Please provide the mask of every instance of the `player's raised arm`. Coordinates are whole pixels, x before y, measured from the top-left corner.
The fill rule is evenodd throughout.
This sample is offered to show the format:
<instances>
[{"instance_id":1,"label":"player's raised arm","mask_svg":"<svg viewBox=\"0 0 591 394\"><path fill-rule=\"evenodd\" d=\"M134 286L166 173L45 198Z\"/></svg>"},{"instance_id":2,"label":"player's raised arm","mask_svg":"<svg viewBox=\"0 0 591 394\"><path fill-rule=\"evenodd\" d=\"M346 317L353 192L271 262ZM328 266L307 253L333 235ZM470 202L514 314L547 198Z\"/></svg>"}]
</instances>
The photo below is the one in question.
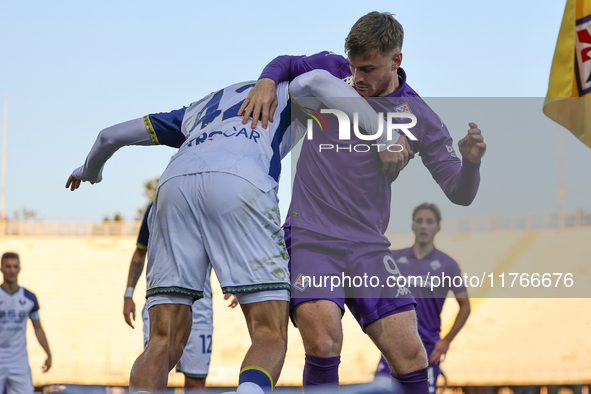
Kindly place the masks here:
<instances>
[{"instance_id":1,"label":"player's raised arm","mask_svg":"<svg viewBox=\"0 0 591 394\"><path fill-rule=\"evenodd\" d=\"M293 56L286 55L276 57L265 67L260 77L255 86L250 92L238 111L238 116L243 116L242 124L246 124L252 116L251 127L253 130L261 117L262 127L266 129L269 121L273 122L273 114L278 104L276 92L276 88L278 83L292 80L299 75L314 69L307 61L305 56Z\"/></svg>"},{"instance_id":2,"label":"player's raised arm","mask_svg":"<svg viewBox=\"0 0 591 394\"><path fill-rule=\"evenodd\" d=\"M119 148L129 145L153 145L152 139L144 124L143 119L139 118L112 126L102 130L99 134L85 161L83 166L76 168L67 180L66 187L73 191L79 187L82 181L87 181L93 184L102 181L102 170L105 163Z\"/></svg>"}]
</instances>

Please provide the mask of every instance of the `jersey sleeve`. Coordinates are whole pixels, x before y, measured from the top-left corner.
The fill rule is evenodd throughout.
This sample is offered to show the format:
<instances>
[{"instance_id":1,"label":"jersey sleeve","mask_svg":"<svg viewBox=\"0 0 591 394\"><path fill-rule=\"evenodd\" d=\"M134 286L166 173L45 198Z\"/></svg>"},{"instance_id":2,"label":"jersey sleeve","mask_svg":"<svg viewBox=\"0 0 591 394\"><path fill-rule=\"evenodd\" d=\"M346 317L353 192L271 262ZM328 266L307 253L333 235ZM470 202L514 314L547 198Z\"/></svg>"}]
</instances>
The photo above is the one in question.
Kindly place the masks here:
<instances>
[{"instance_id":1,"label":"jersey sleeve","mask_svg":"<svg viewBox=\"0 0 591 394\"><path fill-rule=\"evenodd\" d=\"M454 149L454 143L446 127L439 118L430 108L425 107L418 121L423 123L418 138L418 151L424 164L450 201L455 204L467 206L471 204L477 193L480 181L480 175L479 171L480 163L472 163L467 160L460 161ZM412 150L417 151L414 142Z\"/></svg>"},{"instance_id":2,"label":"jersey sleeve","mask_svg":"<svg viewBox=\"0 0 591 394\"><path fill-rule=\"evenodd\" d=\"M104 129L100 132L87 157L84 164L73 171L72 175L79 180L88 181L92 183L97 183L101 181L103 168L108 159L119 149L124 146L133 145L152 145L153 143L148 134L141 119L134 119Z\"/></svg>"},{"instance_id":3,"label":"jersey sleeve","mask_svg":"<svg viewBox=\"0 0 591 394\"><path fill-rule=\"evenodd\" d=\"M39 314L38 312L40 308L39 305L36 295L26 289L24 289L24 294L26 298L33 302L33 306L30 312L29 313L29 317L32 321L36 321L39 320Z\"/></svg>"},{"instance_id":4,"label":"jersey sleeve","mask_svg":"<svg viewBox=\"0 0 591 394\"><path fill-rule=\"evenodd\" d=\"M310 56L292 56L288 55L280 56L272 60L264 69L259 79L264 78L269 78L278 83L286 81L291 81L300 75L315 69L322 69L327 71L336 77L341 78L347 73L348 67L348 61L341 56L328 51L323 51Z\"/></svg>"},{"instance_id":5,"label":"jersey sleeve","mask_svg":"<svg viewBox=\"0 0 591 394\"><path fill-rule=\"evenodd\" d=\"M146 209L143 217L138 236L136 245L140 249L147 249L149 237L148 220L148 216L153 204L154 203L150 203Z\"/></svg>"},{"instance_id":6,"label":"jersey sleeve","mask_svg":"<svg viewBox=\"0 0 591 394\"><path fill-rule=\"evenodd\" d=\"M143 119L146 129L150 135L151 138L154 145L163 145L178 148L182 145L186 138L182 131L182 124L186 109L186 107L182 107L184 108L164 113L158 113L146 115Z\"/></svg>"}]
</instances>

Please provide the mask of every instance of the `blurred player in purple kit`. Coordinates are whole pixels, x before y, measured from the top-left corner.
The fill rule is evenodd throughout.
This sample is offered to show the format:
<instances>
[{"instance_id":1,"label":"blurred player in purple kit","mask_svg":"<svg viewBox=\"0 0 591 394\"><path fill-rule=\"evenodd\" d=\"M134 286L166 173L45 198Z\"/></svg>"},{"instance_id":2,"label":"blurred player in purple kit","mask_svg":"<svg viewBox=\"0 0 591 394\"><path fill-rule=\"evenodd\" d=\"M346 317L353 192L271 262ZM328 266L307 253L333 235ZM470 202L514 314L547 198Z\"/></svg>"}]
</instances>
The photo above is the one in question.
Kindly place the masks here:
<instances>
[{"instance_id":1,"label":"blurred player in purple kit","mask_svg":"<svg viewBox=\"0 0 591 394\"><path fill-rule=\"evenodd\" d=\"M444 275L451 278L461 277L462 273L459 266L451 257L435 248L434 239L440 229L441 213L435 204L424 203L414 209L412 217L413 221L412 228L415 235L415 241L412 247L399 250L392 250L392 255L402 275L407 278L412 277L420 277L423 286L409 287L417 303L416 309L419 334L429 357L428 375L429 393L435 393L437 388L437 378L440 373L439 364L444 359L450 344L464 325L470 313L470 304L466 288L462 279L460 287L453 285L453 281L441 281L439 287L434 284L431 291L431 282L426 279ZM459 309L454 322L449 332L444 338L440 338L441 322L440 316L447 294L451 289L459 305ZM390 377L391 371L383 355L376 372L376 377L383 376Z\"/></svg>"},{"instance_id":2,"label":"blurred player in purple kit","mask_svg":"<svg viewBox=\"0 0 591 394\"><path fill-rule=\"evenodd\" d=\"M52 356L44 330L41 325L39 314L39 304L36 295L18 284L18 277L21 268L19 255L13 252L7 252L2 255L0 262L0 269L3 275L3 282L0 286L0 391L6 389L8 394L30 394L34 392L27 350L26 334L27 320L31 319L37 339L46 353L47 357L42 368L43 372L47 372L52 367Z\"/></svg>"},{"instance_id":3,"label":"blurred player in purple kit","mask_svg":"<svg viewBox=\"0 0 591 394\"><path fill-rule=\"evenodd\" d=\"M290 231L292 288L291 315L302 336L306 355L303 386L338 384L338 368L342 343L341 318L346 304L362 327L385 356L394 372L392 376L410 393L427 393L427 357L418 334L414 302L407 289L399 289L398 298L376 292L358 293L351 297L345 290L307 297L305 292L312 289L299 281L302 276L376 275L384 282L389 275L398 274L397 266L390 256L389 243L384 235L389 219L391 196L390 186L413 152L419 153L423 162L449 199L456 204L469 205L476 196L480 179L479 173L480 161L487 148L476 124L470 122L468 134L457 143L463 159L458 158L453 148L453 142L445 125L406 82L406 73L401 69L403 32L402 26L388 13L373 12L357 20L345 41L348 59L330 52L323 52L310 56L280 56L269 64L242 107L245 124L251 113L256 121L262 112L264 125L275 104L274 89L276 84L314 69L323 69L352 86L376 108L383 112L411 112L419 120L411 133L418 139L410 147L405 136L401 135L396 142L407 148L402 152L393 152L383 146L365 153L349 148L364 141L356 137L348 141L338 140L336 133L314 132L314 141L304 139L295 177L290 212L286 221L286 237ZM326 116L328 130L339 130L333 117ZM347 149L322 151L319 146L342 146Z\"/></svg>"}]
</instances>

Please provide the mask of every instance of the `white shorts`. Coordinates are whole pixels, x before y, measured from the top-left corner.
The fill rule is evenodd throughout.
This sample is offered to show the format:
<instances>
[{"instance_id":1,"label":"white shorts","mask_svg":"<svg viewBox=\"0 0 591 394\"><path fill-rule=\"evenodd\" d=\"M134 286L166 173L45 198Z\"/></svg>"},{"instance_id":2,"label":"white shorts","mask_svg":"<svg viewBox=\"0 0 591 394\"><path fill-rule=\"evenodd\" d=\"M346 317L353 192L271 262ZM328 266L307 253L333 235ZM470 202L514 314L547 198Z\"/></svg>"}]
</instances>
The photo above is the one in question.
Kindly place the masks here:
<instances>
[{"instance_id":1,"label":"white shorts","mask_svg":"<svg viewBox=\"0 0 591 394\"><path fill-rule=\"evenodd\" d=\"M0 394L3 393L6 385L6 394L30 394L34 393L34 388L32 380L31 370L27 363L26 368L19 368L17 369L13 366L9 368L8 366L0 366Z\"/></svg>"},{"instance_id":2,"label":"white shorts","mask_svg":"<svg viewBox=\"0 0 591 394\"><path fill-rule=\"evenodd\" d=\"M224 293L245 293L272 290L289 290L288 256L281 227L277 196L274 190L264 193L242 178L230 174L213 172L180 176L171 179L159 186L149 218L150 235L148 249L147 286L147 297L155 295L170 295L187 297L195 300L202 297L207 270L210 263L215 271Z\"/></svg>"},{"instance_id":3,"label":"white shorts","mask_svg":"<svg viewBox=\"0 0 591 394\"><path fill-rule=\"evenodd\" d=\"M212 349L212 341L213 329L205 329L197 327L192 327L190 335L182 356L176 367L176 371L183 373L186 377L196 379L205 379L208 375Z\"/></svg>"}]
</instances>

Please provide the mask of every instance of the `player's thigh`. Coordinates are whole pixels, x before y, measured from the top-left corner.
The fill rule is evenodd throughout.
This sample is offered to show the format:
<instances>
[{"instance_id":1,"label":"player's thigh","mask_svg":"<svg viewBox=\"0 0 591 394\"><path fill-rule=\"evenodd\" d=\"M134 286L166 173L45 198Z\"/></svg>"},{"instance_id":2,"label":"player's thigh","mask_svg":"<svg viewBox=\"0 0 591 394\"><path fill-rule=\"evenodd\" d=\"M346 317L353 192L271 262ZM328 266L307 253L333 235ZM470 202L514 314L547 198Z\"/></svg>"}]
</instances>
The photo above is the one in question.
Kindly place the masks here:
<instances>
[{"instance_id":1,"label":"player's thigh","mask_svg":"<svg viewBox=\"0 0 591 394\"><path fill-rule=\"evenodd\" d=\"M206 250L224 292L237 293L266 290L289 289L288 257L285 245L283 231L280 226L280 220L277 197L274 191L262 192L247 181L237 176L223 173L203 173L200 192L199 209L203 219L201 223Z\"/></svg>"},{"instance_id":2,"label":"player's thigh","mask_svg":"<svg viewBox=\"0 0 591 394\"><path fill-rule=\"evenodd\" d=\"M427 357L425 349L418 333L415 309L389 315L370 324L365 327L365 331L375 344L392 365L397 372L410 362L415 362L412 360L421 360L425 364L423 368L427 366Z\"/></svg>"},{"instance_id":3,"label":"player's thigh","mask_svg":"<svg viewBox=\"0 0 591 394\"><path fill-rule=\"evenodd\" d=\"M159 294L172 294L188 296L196 299L202 296L203 287L209 262L203 242L202 232L199 224L202 219L198 215L196 207L199 190L196 176L188 175L173 178L159 186L149 218L150 237L148 245L147 292L148 296Z\"/></svg>"},{"instance_id":4,"label":"player's thigh","mask_svg":"<svg viewBox=\"0 0 591 394\"><path fill-rule=\"evenodd\" d=\"M189 337L192 323L191 305L179 303L157 303L153 305L148 304L149 310L150 330L148 346L156 341L161 342L168 343L174 346L185 345ZM153 296L147 302L158 302L158 298L164 298L161 296Z\"/></svg>"},{"instance_id":5,"label":"player's thigh","mask_svg":"<svg viewBox=\"0 0 591 394\"><path fill-rule=\"evenodd\" d=\"M292 311L293 318L301 334L305 349L308 354L318 355L318 353L334 355L339 355L342 347L343 336L341 319L343 311L339 305L332 300L318 299L304 302L297 305Z\"/></svg>"},{"instance_id":6,"label":"player's thigh","mask_svg":"<svg viewBox=\"0 0 591 394\"><path fill-rule=\"evenodd\" d=\"M205 379L208 375L212 349L212 344L213 328L193 327L190 334L188 341L184 349L183 354L176 368L177 372L182 372L187 377L194 379Z\"/></svg>"},{"instance_id":7,"label":"player's thigh","mask_svg":"<svg viewBox=\"0 0 591 394\"><path fill-rule=\"evenodd\" d=\"M288 292L284 290L278 291L264 291L250 294L253 296L259 296L257 300L248 299L244 302L239 301L251 336L256 335L262 332L278 336L286 340L289 311L289 296Z\"/></svg>"}]
</instances>

